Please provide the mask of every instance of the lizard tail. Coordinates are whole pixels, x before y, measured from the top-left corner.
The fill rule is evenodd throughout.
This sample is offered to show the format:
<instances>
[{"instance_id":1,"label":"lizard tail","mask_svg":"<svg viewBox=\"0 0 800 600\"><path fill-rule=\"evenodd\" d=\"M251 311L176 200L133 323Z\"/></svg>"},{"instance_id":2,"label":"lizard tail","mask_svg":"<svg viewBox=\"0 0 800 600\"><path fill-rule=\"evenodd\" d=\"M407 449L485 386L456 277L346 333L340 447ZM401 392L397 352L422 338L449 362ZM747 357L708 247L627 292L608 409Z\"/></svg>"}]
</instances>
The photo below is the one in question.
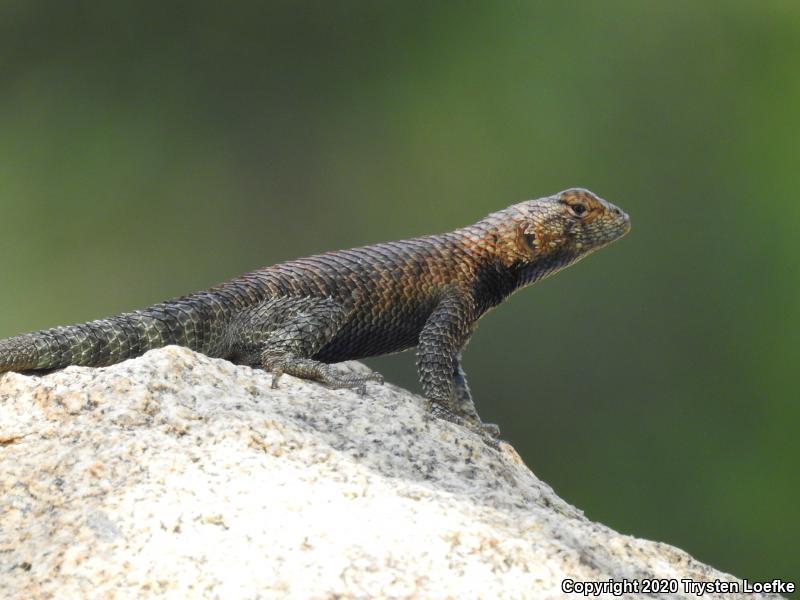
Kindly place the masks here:
<instances>
[{"instance_id":1,"label":"lizard tail","mask_svg":"<svg viewBox=\"0 0 800 600\"><path fill-rule=\"evenodd\" d=\"M37 353L31 334L28 334L0 340L0 373L8 371L23 371L33 369L37 361L36 357Z\"/></svg>"},{"instance_id":2,"label":"lizard tail","mask_svg":"<svg viewBox=\"0 0 800 600\"><path fill-rule=\"evenodd\" d=\"M136 326L135 321L120 316L71 326L57 327L11 337L0 341L0 372L13 371L47 370L61 368L71 365L100 366L111 364L136 356L154 347L149 338L142 336L142 328Z\"/></svg>"},{"instance_id":3,"label":"lizard tail","mask_svg":"<svg viewBox=\"0 0 800 600\"><path fill-rule=\"evenodd\" d=\"M181 345L213 355L219 351L215 346L222 337L219 331L220 325L212 306L201 302L187 302L182 299L152 306L146 309L77 325L57 327L20 335L0 340L0 372L59 369L70 365L93 366L105 366L138 356L149 350L171 344Z\"/></svg>"}]
</instances>

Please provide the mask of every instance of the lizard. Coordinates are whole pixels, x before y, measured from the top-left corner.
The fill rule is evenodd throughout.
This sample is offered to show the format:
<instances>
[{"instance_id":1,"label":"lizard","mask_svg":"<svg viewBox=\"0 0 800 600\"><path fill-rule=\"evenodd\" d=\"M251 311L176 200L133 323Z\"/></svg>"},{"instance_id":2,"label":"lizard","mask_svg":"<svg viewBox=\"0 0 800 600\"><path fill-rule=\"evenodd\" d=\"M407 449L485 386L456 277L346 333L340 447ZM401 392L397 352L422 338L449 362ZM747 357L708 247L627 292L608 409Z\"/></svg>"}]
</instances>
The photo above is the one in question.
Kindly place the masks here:
<instances>
[{"instance_id":1,"label":"lizard","mask_svg":"<svg viewBox=\"0 0 800 600\"><path fill-rule=\"evenodd\" d=\"M374 371L366 375L338 374L332 363L398 352L416 347L416 365L423 393L433 415L462 424L493 439L500 435L496 425L483 423L477 413L460 357L480 318L518 290L550 276L628 233L631 219L625 212L586 189L571 188L550 196L520 202L486 216L478 222L451 232L324 253L269 266L240 276L212 288L100 320L26 333L0 340L0 372L50 371L72 365L104 367L173 343L208 355L271 371L274 389L284 373L337 388L353 388L364 394L367 382L383 383L383 377Z\"/></svg>"}]
</instances>

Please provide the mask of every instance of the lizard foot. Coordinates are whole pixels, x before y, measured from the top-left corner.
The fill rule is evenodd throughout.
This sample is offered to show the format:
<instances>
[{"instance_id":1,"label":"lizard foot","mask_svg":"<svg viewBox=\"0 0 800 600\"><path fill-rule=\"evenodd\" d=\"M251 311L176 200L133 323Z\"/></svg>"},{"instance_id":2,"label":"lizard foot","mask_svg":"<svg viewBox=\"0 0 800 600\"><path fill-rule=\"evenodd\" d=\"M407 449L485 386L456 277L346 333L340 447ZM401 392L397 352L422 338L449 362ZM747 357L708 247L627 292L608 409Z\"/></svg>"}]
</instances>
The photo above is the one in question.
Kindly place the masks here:
<instances>
[{"instance_id":1,"label":"lizard foot","mask_svg":"<svg viewBox=\"0 0 800 600\"><path fill-rule=\"evenodd\" d=\"M438 418L459 425L476 434L489 446L495 449L499 449L499 444L500 428L495 424L486 424L478 420L457 414L445 406L434 401L428 400L428 410L431 417Z\"/></svg>"},{"instance_id":2,"label":"lizard foot","mask_svg":"<svg viewBox=\"0 0 800 600\"><path fill-rule=\"evenodd\" d=\"M497 424L493 423L481 423L480 425L484 433L489 436L493 438L499 439L501 433L500 428Z\"/></svg>"},{"instance_id":3,"label":"lizard foot","mask_svg":"<svg viewBox=\"0 0 800 600\"><path fill-rule=\"evenodd\" d=\"M373 382L383 385L384 379L382 375L376 372L371 372L366 375L340 374L328 364L319 361L287 355L277 357L266 355L262 357L262 366L273 373L271 387L277 390L280 377L285 373L304 379L320 382L332 389L353 389L362 395L366 395L366 382Z\"/></svg>"},{"instance_id":4,"label":"lizard foot","mask_svg":"<svg viewBox=\"0 0 800 600\"><path fill-rule=\"evenodd\" d=\"M327 386L333 389L338 389L345 388L354 389L360 396L366 396L366 382L374 382L380 385L384 385L384 378L380 373L372 371L367 375L344 375L332 373L330 377L321 381Z\"/></svg>"}]
</instances>

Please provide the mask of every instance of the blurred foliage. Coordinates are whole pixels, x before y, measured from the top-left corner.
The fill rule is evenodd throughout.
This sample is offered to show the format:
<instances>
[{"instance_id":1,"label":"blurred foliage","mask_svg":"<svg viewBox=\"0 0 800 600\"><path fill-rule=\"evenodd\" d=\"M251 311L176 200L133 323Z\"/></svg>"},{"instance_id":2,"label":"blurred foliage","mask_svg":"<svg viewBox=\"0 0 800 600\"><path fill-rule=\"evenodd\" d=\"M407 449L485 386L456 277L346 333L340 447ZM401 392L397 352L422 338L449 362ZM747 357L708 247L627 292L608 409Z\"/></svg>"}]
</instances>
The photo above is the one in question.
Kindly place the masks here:
<instances>
[{"instance_id":1,"label":"blurred foliage","mask_svg":"<svg viewBox=\"0 0 800 600\"><path fill-rule=\"evenodd\" d=\"M452 229L516 201L573 186L587 186L632 214L632 235L555 278L518 294L483 321L464 359L483 417L500 425L534 471L589 516L627 533L672 543L721 569L752 578L798 577L800 410L795 372L800 335L799 203L796 198L800 160L800 4L791 1L729 2L388 2L162 3L120 0L103 3L18 0L0 4L0 215L0 335L100 317L199 289L260 266L314 252ZM411 355L371 360L391 379L418 390Z\"/></svg>"}]
</instances>

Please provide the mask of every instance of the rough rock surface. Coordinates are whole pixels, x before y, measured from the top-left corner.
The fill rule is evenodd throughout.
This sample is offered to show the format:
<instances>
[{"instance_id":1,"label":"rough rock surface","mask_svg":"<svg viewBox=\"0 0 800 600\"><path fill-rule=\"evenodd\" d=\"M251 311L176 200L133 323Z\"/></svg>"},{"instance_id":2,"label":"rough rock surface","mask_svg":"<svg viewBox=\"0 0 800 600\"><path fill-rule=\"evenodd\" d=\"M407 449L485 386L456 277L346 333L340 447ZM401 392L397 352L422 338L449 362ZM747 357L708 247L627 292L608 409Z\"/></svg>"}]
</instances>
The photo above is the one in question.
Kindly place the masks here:
<instances>
[{"instance_id":1,"label":"rough rock surface","mask_svg":"<svg viewBox=\"0 0 800 600\"><path fill-rule=\"evenodd\" d=\"M612 578L683 578L736 581L670 546L621 535L586 518L535 477L507 444L495 451L458 426L426 417L422 398L392 386L370 386L366 399L348 390L334 391L286 376L279 390L270 389L270 374L211 358L172 346L108 368L70 368L44 376L0 375L0 598L560 598L562 579L602 581ZM733 599L745 595L705 595Z\"/></svg>"}]
</instances>

